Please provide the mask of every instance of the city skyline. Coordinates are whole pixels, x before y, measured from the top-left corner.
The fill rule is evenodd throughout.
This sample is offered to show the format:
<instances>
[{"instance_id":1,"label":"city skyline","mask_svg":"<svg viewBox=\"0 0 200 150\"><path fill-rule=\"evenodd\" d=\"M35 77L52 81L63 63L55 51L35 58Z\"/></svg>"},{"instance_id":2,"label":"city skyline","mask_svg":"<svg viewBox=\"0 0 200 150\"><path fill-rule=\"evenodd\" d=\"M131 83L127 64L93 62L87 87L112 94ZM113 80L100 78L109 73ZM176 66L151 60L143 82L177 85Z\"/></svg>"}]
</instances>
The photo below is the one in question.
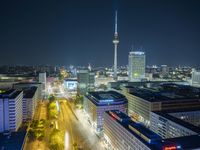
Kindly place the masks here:
<instances>
[{"instance_id":1,"label":"city skyline","mask_svg":"<svg viewBox=\"0 0 200 150\"><path fill-rule=\"evenodd\" d=\"M166 2L156 1L132 1L130 0L125 2L121 1L92 1L88 0L83 2L74 1L58 2L44 2L36 1L29 3L24 1L20 2L1 2L1 19L3 23L0 26L1 35L0 36L1 42L0 47L1 53L5 56L0 60L0 64L41 64L64 65L86 65L89 63L96 66L113 66L113 46L112 42L114 29L114 15L116 8L118 11L118 20L120 39L120 44L118 50L118 66L124 65L128 65L128 54L131 50L132 44L136 49L142 46L147 57L147 65L158 64L156 65L166 64L170 66L183 65L188 65L197 66L199 63L198 54L199 56L199 28L200 22L198 19L200 15L199 8L199 2L195 1L170 1Z\"/></svg>"}]
</instances>

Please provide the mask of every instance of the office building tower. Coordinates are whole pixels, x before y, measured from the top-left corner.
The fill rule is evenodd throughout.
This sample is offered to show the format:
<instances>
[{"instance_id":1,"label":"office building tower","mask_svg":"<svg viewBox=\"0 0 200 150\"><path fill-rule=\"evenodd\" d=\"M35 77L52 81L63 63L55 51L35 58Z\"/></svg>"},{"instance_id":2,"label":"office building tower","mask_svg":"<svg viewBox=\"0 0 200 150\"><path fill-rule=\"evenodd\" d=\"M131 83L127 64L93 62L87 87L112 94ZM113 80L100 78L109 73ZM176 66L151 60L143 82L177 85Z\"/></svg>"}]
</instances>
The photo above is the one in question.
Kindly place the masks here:
<instances>
[{"instance_id":1,"label":"office building tower","mask_svg":"<svg viewBox=\"0 0 200 150\"><path fill-rule=\"evenodd\" d=\"M17 131L20 126L22 122L22 103L23 93L22 91L18 91L13 89L9 90L1 90L0 93L0 132L11 131Z\"/></svg>"},{"instance_id":2,"label":"office building tower","mask_svg":"<svg viewBox=\"0 0 200 150\"><path fill-rule=\"evenodd\" d=\"M169 69L167 65L161 65L161 73L162 77L167 77L168 73L169 73Z\"/></svg>"},{"instance_id":3,"label":"office building tower","mask_svg":"<svg viewBox=\"0 0 200 150\"><path fill-rule=\"evenodd\" d=\"M84 108L89 117L89 119L92 125L97 132L102 131L103 128L104 112L108 110L119 110L126 113L127 111L127 99L121 94L117 92L113 91L99 91L97 92L89 92L84 98Z\"/></svg>"},{"instance_id":4,"label":"office building tower","mask_svg":"<svg viewBox=\"0 0 200 150\"><path fill-rule=\"evenodd\" d=\"M115 30L113 43L114 45L114 67L113 65L114 69L114 76L113 74L114 80L117 80L117 50L119 42L118 32L117 19L118 19L117 16L117 12L116 10L115 17Z\"/></svg>"},{"instance_id":5,"label":"office building tower","mask_svg":"<svg viewBox=\"0 0 200 150\"><path fill-rule=\"evenodd\" d=\"M180 145L175 142L167 142L163 141L161 137L144 126L142 124L132 121L130 117L129 117L125 114L119 111L115 110L111 111L106 111L104 117L104 126L103 124L105 142L108 149L121 150L176 150L181 149L181 145Z\"/></svg>"},{"instance_id":6,"label":"office building tower","mask_svg":"<svg viewBox=\"0 0 200 150\"><path fill-rule=\"evenodd\" d=\"M140 51L131 51L129 54L129 80L132 81L142 81L140 80L145 78L145 65L146 61L145 58L145 53Z\"/></svg>"},{"instance_id":7,"label":"office building tower","mask_svg":"<svg viewBox=\"0 0 200 150\"><path fill-rule=\"evenodd\" d=\"M77 83L78 81L77 88L77 92L82 95L86 94L86 92L92 91L94 90L95 74L94 72L90 72L89 70L79 70L77 73Z\"/></svg>"},{"instance_id":8,"label":"office building tower","mask_svg":"<svg viewBox=\"0 0 200 150\"><path fill-rule=\"evenodd\" d=\"M39 73L39 82L42 83L42 87L43 93L44 94L46 90L46 72L44 73Z\"/></svg>"},{"instance_id":9,"label":"office building tower","mask_svg":"<svg viewBox=\"0 0 200 150\"><path fill-rule=\"evenodd\" d=\"M198 71L194 69L192 69L192 85L195 86L200 87L200 71Z\"/></svg>"}]
</instances>

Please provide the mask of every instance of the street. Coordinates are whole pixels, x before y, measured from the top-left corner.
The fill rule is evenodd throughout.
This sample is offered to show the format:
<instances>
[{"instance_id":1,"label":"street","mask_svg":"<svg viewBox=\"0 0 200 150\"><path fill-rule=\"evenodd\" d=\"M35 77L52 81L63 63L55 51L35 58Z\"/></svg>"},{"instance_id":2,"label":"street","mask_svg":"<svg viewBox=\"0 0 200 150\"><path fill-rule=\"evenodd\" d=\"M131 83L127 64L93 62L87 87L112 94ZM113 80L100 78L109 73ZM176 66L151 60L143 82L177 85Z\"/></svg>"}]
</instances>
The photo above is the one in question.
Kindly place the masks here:
<instances>
[{"instance_id":1,"label":"street","mask_svg":"<svg viewBox=\"0 0 200 150\"><path fill-rule=\"evenodd\" d=\"M83 122L79 121L79 120L72 111L70 107L70 103L65 100L65 101L60 102L61 110L59 119L58 123L59 129L61 129L63 132L64 130L69 134L69 138L68 142L69 148L67 149L72 150L73 148L73 144L77 144L80 147L85 150L101 150L103 149L99 142L99 140L97 136L92 132L91 127L90 129L88 125L83 125Z\"/></svg>"},{"instance_id":2,"label":"street","mask_svg":"<svg viewBox=\"0 0 200 150\"><path fill-rule=\"evenodd\" d=\"M69 102L68 97L69 99L69 94L64 90L62 86L58 86L51 89L55 89L60 93L56 95L60 95L55 99L59 101L59 113L58 118L51 121L54 125L53 128L46 127L45 132L45 136L43 140L42 141L36 140L29 142L26 143L25 150L49 150L49 137L52 129L54 128L60 130L65 137L62 139L64 144L65 150L74 150L78 148L81 150L102 150L104 149L99 139L83 114L83 111L75 108L73 104L74 103ZM34 119L34 120L38 120L43 119L47 120L47 107L48 101L43 101L45 102L39 102L38 106L35 112ZM65 97L63 98L60 97Z\"/></svg>"}]
</instances>

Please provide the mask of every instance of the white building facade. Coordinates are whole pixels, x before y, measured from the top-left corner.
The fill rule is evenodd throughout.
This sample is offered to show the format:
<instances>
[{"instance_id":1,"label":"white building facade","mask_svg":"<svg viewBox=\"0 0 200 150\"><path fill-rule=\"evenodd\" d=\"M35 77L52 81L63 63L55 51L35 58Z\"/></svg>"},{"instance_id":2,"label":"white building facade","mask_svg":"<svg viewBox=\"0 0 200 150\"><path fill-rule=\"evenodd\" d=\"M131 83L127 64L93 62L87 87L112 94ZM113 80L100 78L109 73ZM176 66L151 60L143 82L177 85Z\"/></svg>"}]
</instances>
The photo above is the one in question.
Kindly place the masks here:
<instances>
[{"instance_id":1,"label":"white building facade","mask_svg":"<svg viewBox=\"0 0 200 150\"><path fill-rule=\"evenodd\" d=\"M33 118L37 104L38 100L37 96L38 94L38 88L36 87L32 87L30 88L25 91L24 90L23 103L23 121L31 120Z\"/></svg>"},{"instance_id":2,"label":"white building facade","mask_svg":"<svg viewBox=\"0 0 200 150\"><path fill-rule=\"evenodd\" d=\"M23 93L22 91L10 90L2 93L0 93L0 132L11 131L17 131L20 126L22 122L22 103Z\"/></svg>"}]
</instances>

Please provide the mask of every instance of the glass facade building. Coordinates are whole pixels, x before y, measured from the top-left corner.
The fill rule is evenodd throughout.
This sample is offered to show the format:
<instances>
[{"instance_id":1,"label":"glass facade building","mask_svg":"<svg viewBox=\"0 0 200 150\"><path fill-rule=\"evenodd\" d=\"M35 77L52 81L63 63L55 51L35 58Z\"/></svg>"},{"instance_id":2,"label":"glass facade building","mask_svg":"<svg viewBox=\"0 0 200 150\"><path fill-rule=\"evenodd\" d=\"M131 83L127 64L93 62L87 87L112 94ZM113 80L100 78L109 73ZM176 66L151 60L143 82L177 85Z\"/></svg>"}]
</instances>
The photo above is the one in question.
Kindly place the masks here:
<instances>
[{"instance_id":1,"label":"glass facade building","mask_svg":"<svg viewBox=\"0 0 200 150\"><path fill-rule=\"evenodd\" d=\"M145 78L145 62L146 64L145 58L145 54L144 52L136 51L131 51L129 54L129 80L132 81L140 81L140 80Z\"/></svg>"}]
</instances>

